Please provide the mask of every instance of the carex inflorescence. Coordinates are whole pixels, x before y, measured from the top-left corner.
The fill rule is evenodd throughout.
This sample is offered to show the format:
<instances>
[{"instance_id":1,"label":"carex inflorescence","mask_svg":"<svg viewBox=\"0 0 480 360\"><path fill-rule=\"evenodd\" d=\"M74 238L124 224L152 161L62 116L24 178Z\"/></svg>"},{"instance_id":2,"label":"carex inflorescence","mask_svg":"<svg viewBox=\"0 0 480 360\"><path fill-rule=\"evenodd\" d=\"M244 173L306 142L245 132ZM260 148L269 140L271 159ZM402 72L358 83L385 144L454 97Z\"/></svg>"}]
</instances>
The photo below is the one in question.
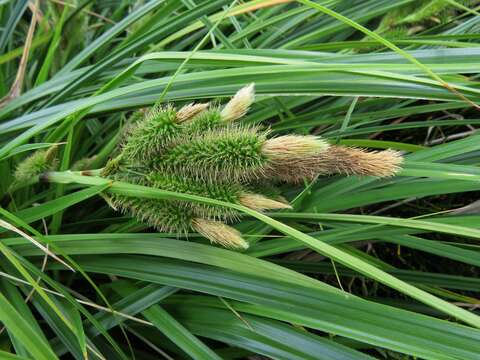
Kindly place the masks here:
<instances>
[{"instance_id":1,"label":"carex inflorescence","mask_svg":"<svg viewBox=\"0 0 480 360\"><path fill-rule=\"evenodd\" d=\"M109 162L102 173L109 178L166 190L202 196L242 205L260 211L270 209L283 209L291 207L275 188L275 184L282 182L298 182L304 179L313 179L319 175L334 174L388 176L393 175L398 169L402 159L398 153L390 150L375 152L369 152L359 149L328 144L325 140L315 136L286 135L274 137L270 135L269 130L254 126L242 125L240 120L247 112L254 99L254 86L252 84L241 89L223 108L206 104L189 104L177 110L171 105L138 111L132 115L122 139L119 156ZM135 217L140 221L166 232L185 233L195 230L215 243L232 248L247 248L248 244L235 229L225 224L235 221L239 214L228 208L185 201L152 200L113 194L108 200L112 207Z\"/></svg>"}]
</instances>

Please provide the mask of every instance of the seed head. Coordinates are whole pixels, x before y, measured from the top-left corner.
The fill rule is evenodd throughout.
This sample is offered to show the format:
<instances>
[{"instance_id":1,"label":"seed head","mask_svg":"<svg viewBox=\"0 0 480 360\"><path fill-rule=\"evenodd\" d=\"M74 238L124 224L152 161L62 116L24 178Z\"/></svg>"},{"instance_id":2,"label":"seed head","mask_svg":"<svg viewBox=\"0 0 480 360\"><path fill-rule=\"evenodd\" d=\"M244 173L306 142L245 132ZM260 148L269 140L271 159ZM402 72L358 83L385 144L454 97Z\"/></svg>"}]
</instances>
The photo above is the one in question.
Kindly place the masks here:
<instances>
[{"instance_id":1,"label":"seed head","mask_svg":"<svg viewBox=\"0 0 480 360\"><path fill-rule=\"evenodd\" d=\"M191 137L202 134L202 133L207 131L224 127L229 125L224 122L218 107L211 107L199 113L190 120L186 122L183 128L183 133L185 137Z\"/></svg>"},{"instance_id":2,"label":"seed head","mask_svg":"<svg viewBox=\"0 0 480 360\"><path fill-rule=\"evenodd\" d=\"M253 83L239 90L230 101L226 104L221 113L223 119L227 122L231 122L244 116L248 111L251 105L254 101L254 83Z\"/></svg>"},{"instance_id":3,"label":"seed head","mask_svg":"<svg viewBox=\"0 0 480 360\"><path fill-rule=\"evenodd\" d=\"M14 175L16 182L23 182L28 181L40 174L47 171L52 171L57 167L58 163L56 157L58 150L58 145L54 145L47 150L39 150L34 153L22 161L17 167Z\"/></svg>"},{"instance_id":4,"label":"seed head","mask_svg":"<svg viewBox=\"0 0 480 360\"><path fill-rule=\"evenodd\" d=\"M392 150L378 151L370 151L349 147L332 145L325 151L310 156L298 157L290 159L289 164L277 163L271 168L271 175L288 182L299 182L306 178L312 180L319 175L330 175L335 174L385 177L392 176L399 170L403 159L400 153Z\"/></svg>"},{"instance_id":5,"label":"seed head","mask_svg":"<svg viewBox=\"0 0 480 360\"><path fill-rule=\"evenodd\" d=\"M152 172L148 177L148 181L147 185L160 189L182 193L202 196L231 203L239 203L239 197L243 190L243 186L239 183L231 181L210 181L207 179L201 180L197 180L182 176L169 175L164 173ZM185 205L198 217L215 220L234 220L238 219L238 211L221 206L202 204L194 202L185 202Z\"/></svg>"},{"instance_id":6,"label":"seed head","mask_svg":"<svg viewBox=\"0 0 480 360\"><path fill-rule=\"evenodd\" d=\"M209 220L198 218L192 220L192 228L202 235L210 240L211 242L216 243L228 248L239 249L247 249L249 245L241 236L241 234L235 229L221 222Z\"/></svg>"}]
</instances>

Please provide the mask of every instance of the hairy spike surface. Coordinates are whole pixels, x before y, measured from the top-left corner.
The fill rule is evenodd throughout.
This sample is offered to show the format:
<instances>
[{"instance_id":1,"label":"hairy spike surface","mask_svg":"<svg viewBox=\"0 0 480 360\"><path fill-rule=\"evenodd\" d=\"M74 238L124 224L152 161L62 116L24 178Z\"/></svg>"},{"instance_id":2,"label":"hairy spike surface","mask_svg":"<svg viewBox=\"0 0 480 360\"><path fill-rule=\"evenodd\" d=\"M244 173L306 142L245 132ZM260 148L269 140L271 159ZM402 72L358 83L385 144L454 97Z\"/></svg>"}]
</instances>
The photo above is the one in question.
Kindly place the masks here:
<instances>
[{"instance_id":1,"label":"hairy spike surface","mask_svg":"<svg viewBox=\"0 0 480 360\"><path fill-rule=\"evenodd\" d=\"M155 160L155 167L160 171L185 175L200 179L214 179L218 181L225 179L235 180L256 177L263 172L268 165L266 156L261 151L262 147L266 140L266 134L257 132L255 128L224 128L208 131L181 143L167 150Z\"/></svg>"},{"instance_id":2,"label":"hairy spike surface","mask_svg":"<svg viewBox=\"0 0 480 360\"><path fill-rule=\"evenodd\" d=\"M184 128L184 132L186 136L190 136L206 131L221 127L225 125L222 119L219 109L216 107L212 107L198 114L185 124Z\"/></svg>"},{"instance_id":3,"label":"hairy spike surface","mask_svg":"<svg viewBox=\"0 0 480 360\"><path fill-rule=\"evenodd\" d=\"M245 193L240 196L240 204L255 210L260 211L271 209L289 209L292 207L287 203L278 201L271 199L259 194L249 193Z\"/></svg>"},{"instance_id":4,"label":"hairy spike surface","mask_svg":"<svg viewBox=\"0 0 480 360\"><path fill-rule=\"evenodd\" d=\"M58 151L58 147L59 146L55 145L46 150L39 150L33 153L33 154L26 158L18 165L14 174L15 180L18 182L25 182L30 180L36 176L44 172L55 170L58 164L56 157Z\"/></svg>"},{"instance_id":5,"label":"hairy spike surface","mask_svg":"<svg viewBox=\"0 0 480 360\"><path fill-rule=\"evenodd\" d=\"M327 150L311 156L298 157L290 160L288 165L280 164L276 164L272 169L271 174L282 180L290 182L297 182L301 181L305 178L312 179L319 175L328 175L335 174L352 175L384 177L393 176L400 168L403 159L400 153L392 150L378 151L368 151L360 149L342 146L331 145Z\"/></svg>"},{"instance_id":6,"label":"hairy spike surface","mask_svg":"<svg viewBox=\"0 0 480 360\"><path fill-rule=\"evenodd\" d=\"M182 202L175 201L153 200L115 195L110 200L110 204L113 208L131 216L142 222L154 227L161 232L175 232L187 234L191 227L191 223L193 215L189 208Z\"/></svg>"},{"instance_id":7,"label":"hairy spike surface","mask_svg":"<svg viewBox=\"0 0 480 360\"><path fill-rule=\"evenodd\" d=\"M198 218L192 219L192 228L215 244L216 243L228 248L239 249L247 249L249 245L241 236L241 234L235 229L221 222Z\"/></svg>"},{"instance_id":8,"label":"hairy spike surface","mask_svg":"<svg viewBox=\"0 0 480 360\"><path fill-rule=\"evenodd\" d=\"M253 83L239 90L230 101L226 104L221 113L223 120L227 122L231 122L240 118L244 116L248 111L251 105L254 101L255 96L254 83Z\"/></svg>"},{"instance_id":9,"label":"hairy spike surface","mask_svg":"<svg viewBox=\"0 0 480 360\"><path fill-rule=\"evenodd\" d=\"M176 232L186 234L191 228L191 222L194 216L187 202L162 200L145 199L114 194L108 196L107 201L110 206L115 210L131 216L141 222L153 227L162 232ZM118 167L107 176L113 180L123 181L135 184L147 186L150 185L147 177L142 175L134 169L127 172L121 170Z\"/></svg>"},{"instance_id":10,"label":"hairy spike surface","mask_svg":"<svg viewBox=\"0 0 480 360\"><path fill-rule=\"evenodd\" d=\"M155 108L148 112L146 117L131 128L125 138L122 149L122 156L128 160L137 160L144 161L149 160L160 152L180 131L180 125L177 121L176 112L172 107L168 106L164 108Z\"/></svg>"},{"instance_id":11,"label":"hairy spike surface","mask_svg":"<svg viewBox=\"0 0 480 360\"><path fill-rule=\"evenodd\" d=\"M220 181L196 180L181 176L173 175L169 175L157 172L153 172L148 176L149 184L154 187L165 190L201 196L232 203L239 203L241 194L245 191L240 183L229 181ZM193 213L202 218L211 219L232 220L238 218L238 213L234 210L219 206L209 205L189 202L185 204L190 207Z\"/></svg>"},{"instance_id":12,"label":"hairy spike surface","mask_svg":"<svg viewBox=\"0 0 480 360\"><path fill-rule=\"evenodd\" d=\"M329 173L333 173L349 175L356 175L386 177L393 176L399 169L404 159L399 152L391 150L377 151L367 151L363 149L341 146L333 146L325 153L325 157L318 156L314 165L318 168L319 172L324 169ZM329 167L326 166L328 163Z\"/></svg>"},{"instance_id":13,"label":"hairy spike surface","mask_svg":"<svg viewBox=\"0 0 480 360\"><path fill-rule=\"evenodd\" d=\"M192 103L182 107L177 113L176 116L177 122L182 123L186 121L190 120L198 114L204 111L208 108L209 104L210 103L202 103L196 104Z\"/></svg>"}]
</instances>

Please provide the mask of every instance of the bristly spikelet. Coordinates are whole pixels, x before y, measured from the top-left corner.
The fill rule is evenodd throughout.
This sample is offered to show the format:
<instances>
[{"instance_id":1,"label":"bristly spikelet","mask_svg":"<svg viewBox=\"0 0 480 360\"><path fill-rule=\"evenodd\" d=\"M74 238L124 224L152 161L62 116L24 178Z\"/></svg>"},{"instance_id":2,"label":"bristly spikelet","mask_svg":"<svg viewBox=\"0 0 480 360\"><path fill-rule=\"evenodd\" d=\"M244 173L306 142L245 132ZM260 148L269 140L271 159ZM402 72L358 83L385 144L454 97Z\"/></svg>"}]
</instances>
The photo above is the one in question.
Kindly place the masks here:
<instances>
[{"instance_id":1,"label":"bristly spikelet","mask_svg":"<svg viewBox=\"0 0 480 360\"><path fill-rule=\"evenodd\" d=\"M31 155L25 159L18 165L14 174L15 180L20 183L25 182L31 180L38 175L44 172L49 171L55 170L58 164L56 157L58 151L58 147L59 146L55 145L46 150L39 150L35 152Z\"/></svg>"},{"instance_id":2,"label":"bristly spikelet","mask_svg":"<svg viewBox=\"0 0 480 360\"><path fill-rule=\"evenodd\" d=\"M222 117L225 122L231 122L240 118L244 116L248 111L255 98L254 84L253 83L239 90L234 96L225 106L221 112Z\"/></svg>"},{"instance_id":3,"label":"bristly spikelet","mask_svg":"<svg viewBox=\"0 0 480 360\"><path fill-rule=\"evenodd\" d=\"M208 131L192 139L188 139L167 150L155 160L154 166L160 171L181 174L185 176L191 176L198 179L212 179L218 181L224 179L246 179L259 176L268 165L267 160L261 149L266 140L266 133L259 133L255 128L224 128Z\"/></svg>"},{"instance_id":4,"label":"bristly spikelet","mask_svg":"<svg viewBox=\"0 0 480 360\"><path fill-rule=\"evenodd\" d=\"M196 104L192 103L182 107L177 113L176 116L177 122L182 123L190 120L198 114L202 112L208 108L209 104L210 103L202 103Z\"/></svg>"},{"instance_id":5,"label":"bristly spikelet","mask_svg":"<svg viewBox=\"0 0 480 360\"><path fill-rule=\"evenodd\" d=\"M147 161L157 155L180 131L180 125L177 121L175 108L168 106L164 108L156 108L149 111L145 118L134 125L129 131L124 140L121 154L124 159L131 160Z\"/></svg>"},{"instance_id":6,"label":"bristly spikelet","mask_svg":"<svg viewBox=\"0 0 480 360\"><path fill-rule=\"evenodd\" d=\"M193 219L192 224L193 229L211 241L211 242L216 243L228 248L237 249L247 249L249 245L241 236L241 234L235 229L229 226L217 221L208 220L197 218L198 219Z\"/></svg>"},{"instance_id":7,"label":"bristly spikelet","mask_svg":"<svg viewBox=\"0 0 480 360\"><path fill-rule=\"evenodd\" d=\"M108 160L105 166L101 171L101 175L107 177L107 176L113 178L114 176L118 176L118 171L120 167L120 163L119 159L115 158ZM119 178L115 180L121 180L123 179Z\"/></svg>"},{"instance_id":8,"label":"bristly spikelet","mask_svg":"<svg viewBox=\"0 0 480 360\"><path fill-rule=\"evenodd\" d=\"M314 164L317 169L319 174L323 174L325 170L328 173L333 173L349 175L373 176L382 177L386 177L393 176L396 172L400 170L400 166L403 162L403 158L399 152L391 150L377 151L367 151L363 149L341 146L332 146L322 157L321 154L316 158ZM325 163L332 164L329 170L324 165Z\"/></svg>"}]
</instances>

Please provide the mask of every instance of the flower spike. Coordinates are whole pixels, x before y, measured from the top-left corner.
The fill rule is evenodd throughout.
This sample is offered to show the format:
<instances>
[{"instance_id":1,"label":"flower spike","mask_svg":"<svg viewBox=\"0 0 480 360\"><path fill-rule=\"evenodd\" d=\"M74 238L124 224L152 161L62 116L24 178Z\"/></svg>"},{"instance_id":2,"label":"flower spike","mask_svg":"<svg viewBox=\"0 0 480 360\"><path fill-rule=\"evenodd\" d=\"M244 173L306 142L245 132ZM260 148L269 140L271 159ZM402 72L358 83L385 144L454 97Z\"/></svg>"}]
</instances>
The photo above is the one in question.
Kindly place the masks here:
<instances>
[{"instance_id":1,"label":"flower spike","mask_svg":"<svg viewBox=\"0 0 480 360\"><path fill-rule=\"evenodd\" d=\"M248 111L255 98L254 93L254 83L253 83L239 90L234 96L225 106L221 113L222 117L225 122L231 122L240 118L244 116Z\"/></svg>"},{"instance_id":2,"label":"flower spike","mask_svg":"<svg viewBox=\"0 0 480 360\"><path fill-rule=\"evenodd\" d=\"M101 174L113 180L118 180L168 191L213 199L218 202L143 199L121 195L113 195L107 199L111 206L159 230L184 234L194 230L214 243L233 249L247 249L248 244L237 230L225 223L236 221L241 214L233 208L221 206L219 202L242 205L257 211L292 208L276 186L278 182L299 182L305 179L314 179L318 176L335 174L385 177L394 175L400 168L403 159L399 152L391 150L369 152L365 150L350 147L331 145L318 136L293 134L271 137L268 129L246 126L236 121L246 114L254 100L254 83L239 90L222 109L206 104L188 104L177 111L173 106L155 107L151 110L137 112L131 117L130 128L125 132L120 155L109 161Z\"/></svg>"},{"instance_id":3,"label":"flower spike","mask_svg":"<svg viewBox=\"0 0 480 360\"><path fill-rule=\"evenodd\" d=\"M181 123L190 120L198 114L202 112L208 108L209 104L210 103L202 103L196 104L193 103L186 105L179 110L176 115L177 122Z\"/></svg>"},{"instance_id":4,"label":"flower spike","mask_svg":"<svg viewBox=\"0 0 480 360\"><path fill-rule=\"evenodd\" d=\"M204 236L212 242L216 243L228 248L237 249L248 249L249 245L241 236L241 234L235 229L223 223L216 221L208 220L197 218L198 219L193 219L192 224L193 229Z\"/></svg>"}]
</instances>

